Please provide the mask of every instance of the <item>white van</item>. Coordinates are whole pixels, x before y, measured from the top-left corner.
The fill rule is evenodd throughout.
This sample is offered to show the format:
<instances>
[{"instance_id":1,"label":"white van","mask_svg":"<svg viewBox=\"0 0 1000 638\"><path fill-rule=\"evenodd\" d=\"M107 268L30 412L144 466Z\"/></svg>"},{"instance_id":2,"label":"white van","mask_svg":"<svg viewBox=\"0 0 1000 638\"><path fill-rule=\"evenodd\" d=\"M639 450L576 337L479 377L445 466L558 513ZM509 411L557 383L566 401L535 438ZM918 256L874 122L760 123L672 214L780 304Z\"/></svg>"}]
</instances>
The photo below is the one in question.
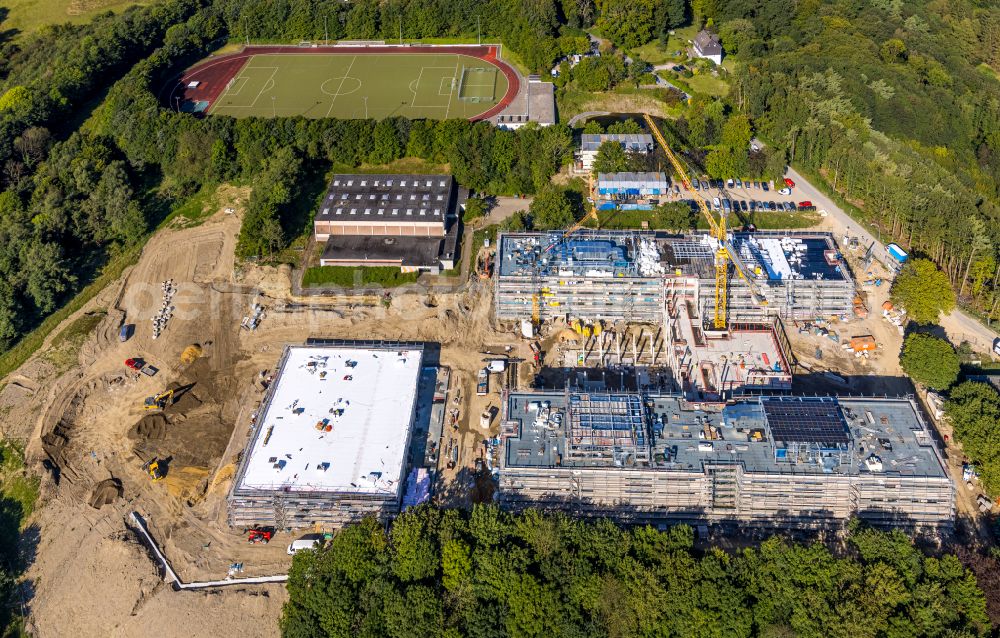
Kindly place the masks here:
<instances>
[{"instance_id":1,"label":"white van","mask_svg":"<svg viewBox=\"0 0 1000 638\"><path fill-rule=\"evenodd\" d=\"M288 555L293 555L299 551L307 549L314 549L318 547L323 536L318 535L307 535L294 541L288 546L287 551Z\"/></svg>"}]
</instances>

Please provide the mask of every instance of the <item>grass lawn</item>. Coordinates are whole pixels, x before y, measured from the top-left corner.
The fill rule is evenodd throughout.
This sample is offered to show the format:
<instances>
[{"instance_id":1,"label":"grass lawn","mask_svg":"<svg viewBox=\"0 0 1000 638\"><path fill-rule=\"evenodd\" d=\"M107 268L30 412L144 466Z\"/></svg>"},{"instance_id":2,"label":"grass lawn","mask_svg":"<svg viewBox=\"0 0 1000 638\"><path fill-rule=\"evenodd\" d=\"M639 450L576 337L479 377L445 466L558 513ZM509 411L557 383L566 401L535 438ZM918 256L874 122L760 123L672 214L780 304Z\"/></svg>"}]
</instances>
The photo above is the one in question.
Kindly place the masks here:
<instances>
[{"instance_id":1,"label":"grass lawn","mask_svg":"<svg viewBox=\"0 0 1000 638\"><path fill-rule=\"evenodd\" d=\"M54 337L49 348L41 356L52 363L60 373L69 368L77 362L82 344L104 318L106 314L103 310L84 314L72 322Z\"/></svg>"},{"instance_id":2,"label":"grass lawn","mask_svg":"<svg viewBox=\"0 0 1000 638\"><path fill-rule=\"evenodd\" d=\"M508 90L507 78L499 69L484 60L469 56L452 54L357 54L325 53L289 53L253 55L248 59L210 109L210 113L238 117L261 116L290 116L380 119L400 115L415 119L471 118L495 106ZM479 99L475 103L462 97ZM198 79L197 70L190 78Z\"/></svg>"},{"instance_id":3,"label":"grass lawn","mask_svg":"<svg viewBox=\"0 0 1000 638\"><path fill-rule=\"evenodd\" d=\"M69 22L76 23L87 23L94 15L106 11L120 11L130 6L151 4L147 1L123 0L7 0L2 6L10 11L0 26L0 31L15 29L23 35L31 33L44 26Z\"/></svg>"},{"instance_id":4,"label":"grass lawn","mask_svg":"<svg viewBox=\"0 0 1000 638\"><path fill-rule=\"evenodd\" d=\"M217 208L217 203L215 195L218 187L216 184L207 184L174 209L169 217L171 221L171 226L180 229L197 226L204 222Z\"/></svg>"},{"instance_id":5,"label":"grass lawn","mask_svg":"<svg viewBox=\"0 0 1000 638\"><path fill-rule=\"evenodd\" d=\"M705 72L696 74L689 78L683 78L683 82L689 86L692 92L717 97L725 97L729 91L729 84L724 80Z\"/></svg>"},{"instance_id":6,"label":"grass lawn","mask_svg":"<svg viewBox=\"0 0 1000 638\"><path fill-rule=\"evenodd\" d=\"M796 230L812 228L819 224L822 218L816 211L776 212L761 212L734 214L729 215L727 219L727 228L732 229L738 229L748 222L752 223L760 230ZM700 214L698 218L697 229L707 231L709 228L707 223Z\"/></svg>"},{"instance_id":7,"label":"grass lawn","mask_svg":"<svg viewBox=\"0 0 1000 638\"><path fill-rule=\"evenodd\" d=\"M7 442L0 442L0 492L4 499L9 499L17 502L20 508L20 526L23 527L25 520L33 511L38 498L39 478L27 474L22 450Z\"/></svg>"},{"instance_id":8,"label":"grass lawn","mask_svg":"<svg viewBox=\"0 0 1000 638\"><path fill-rule=\"evenodd\" d=\"M368 286L395 287L416 282L420 274L416 272L402 273L398 267L358 267L336 266L319 266L306 269L303 275L302 286L307 287L333 286L347 288L351 288Z\"/></svg>"}]
</instances>

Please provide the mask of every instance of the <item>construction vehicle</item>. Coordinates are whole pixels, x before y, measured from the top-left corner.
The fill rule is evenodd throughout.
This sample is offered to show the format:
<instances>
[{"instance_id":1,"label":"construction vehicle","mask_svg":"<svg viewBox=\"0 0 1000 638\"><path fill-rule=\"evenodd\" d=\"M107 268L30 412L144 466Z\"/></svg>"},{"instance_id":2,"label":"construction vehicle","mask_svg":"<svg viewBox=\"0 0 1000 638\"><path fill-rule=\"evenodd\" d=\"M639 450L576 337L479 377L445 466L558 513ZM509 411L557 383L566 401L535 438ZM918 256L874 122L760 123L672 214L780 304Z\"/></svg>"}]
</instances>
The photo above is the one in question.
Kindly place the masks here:
<instances>
[{"instance_id":1,"label":"construction vehicle","mask_svg":"<svg viewBox=\"0 0 1000 638\"><path fill-rule=\"evenodd\" d=\"M248 532L248 543L253 544L268 544L272 537L274 532L273 529L261 527L258 526L250 529Z\"/></svg>"},{"instance_id":2,"label":"construction vehicle","mask_svg":"<svg viewBox=\"0 0 1000 638\"><path fill-rule=\"evenodd\" d=\"M541 350L540 346L537 341L531 341L530 345L533 356L533 361L536 368L540 367L541 357Z\"/></svg>"},{"instance_id":3,"label":"construction vehicle","mask_svg":"<svg viewBox=\"0 0 1000 638\"><path fill-rule=\"evenodd\" d=\"M477 395L482 396L488 395L489 383L489 372L487 368L482 368L477 375Z\"/></svg>"},{"instance_id":4,"label":"construction vehicle","mask_svg":"<svg viewBox=\"0 0 1000 638\"><path fill-rule=\"evenodd\" d=\"M174 390L170 389L153 396L144 398L144 409L149 410L163 410L172 401L174 394Z\"/></svg>"},{"instance_id":5,"label":"construction vehicle","mask_svg":"<svg viewBox=\"0 0 1000 638\"><path fill-rule=\"evenodd\" d=\"M646 125L663 149L677 176L689 191L710 228L712 236L718 241L715 256L716 284L715 291L715 306L712 327L717 330L725 330L728 324L728 266L731 261L736 272L747 284L755 302L760 305L766 305L767 301L744 266L737 252L728 239L726 227L726 213L722 210L717 221L714 217L707 203L698 190L691 188L691 181L679 158L675 154L667 143L662 133L649 114L643 114Z\"/></svg>"},{"instance_id":6,"label":"construction vehicle","mask_svg":"<svg viewBox=\"0 0 1000 638\"><path fill-rule=\"evenodd\" d=\"M153 482L161 480L165 477L165 471L163 467L161 467L160 461L155 457L143 464L142 468L149 476Z\"/></svg>"}]
</instances>

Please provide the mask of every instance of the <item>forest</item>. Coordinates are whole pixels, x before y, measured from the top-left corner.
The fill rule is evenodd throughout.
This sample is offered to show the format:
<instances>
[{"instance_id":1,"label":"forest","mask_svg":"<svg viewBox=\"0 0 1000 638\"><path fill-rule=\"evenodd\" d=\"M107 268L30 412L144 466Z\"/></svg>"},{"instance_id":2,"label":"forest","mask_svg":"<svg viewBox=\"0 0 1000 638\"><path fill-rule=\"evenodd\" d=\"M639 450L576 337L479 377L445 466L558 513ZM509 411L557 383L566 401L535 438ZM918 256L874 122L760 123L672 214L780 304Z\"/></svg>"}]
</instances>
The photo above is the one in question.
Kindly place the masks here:
<instances>
[{"instance_id":1,"label":"forest","mask_svg":"<svg viewBox=\"0 0 1000 638\"><path fill-rule=\"evenodd\" d=\"M471 512L422 507L399 516L388 529L371 518L341 531L323 549L297 554L291 569L281 628L285 638L386 636L404 638L427 636L498 638L506 636L643 636L714 637L789 636L810 637L945 636L969 638L990 633L986 602L973 574L953 555L926 555L904 533L874 531L854 522L845 544L834 551L819 543L793 543L777 537L731 551L696 548L692 528L680 524L662 531L644 525L624 529L606 520L585 521L531 510L510 515L492 506L475 506Z\"/></svg>"},{"instance_id":2,"label":"forest","mask_svg":"<svg viewBox=\"0 0 1000 638\"><path fill-rule=\"evenodd\" d=\"M694 0L695 13L714 24L726 49L740 60L728 99L731 108L750 116L759 135L786 150L788 159L808 174L822 178L849 203L859 206L885 242L897 241L916 254L930 258L945 271L964 305L994 318L1000 305L998 249L1000 242L1000 81L1000 6L966 0L900 2L896 0L811 0L806 2L745 0Z\"/></svg>"}]
</instances>

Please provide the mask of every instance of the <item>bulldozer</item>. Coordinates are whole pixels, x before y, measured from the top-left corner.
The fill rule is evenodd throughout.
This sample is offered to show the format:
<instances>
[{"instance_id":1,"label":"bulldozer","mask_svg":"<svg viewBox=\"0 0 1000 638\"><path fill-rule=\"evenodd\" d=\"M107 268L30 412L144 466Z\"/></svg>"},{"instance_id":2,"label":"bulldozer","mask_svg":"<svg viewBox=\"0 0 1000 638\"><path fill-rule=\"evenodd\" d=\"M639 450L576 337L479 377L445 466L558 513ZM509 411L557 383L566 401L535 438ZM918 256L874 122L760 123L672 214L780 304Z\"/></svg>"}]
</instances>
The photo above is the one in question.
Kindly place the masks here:
<instances>
[{"instance_id":1,"label":"bulldozer","mask_svg":"<svg viewBox=\"0 0 1000 638\"><path fill-rule=\"evenodd\" d=\"M142 465L143 469L149 476L153 482L161 480L165 477L165 470L162 468L158 459L155 457Z\"/></svg>"},{"instance_id":2,"label":"bulldozer","mask_svg":"<svg viewBox=\"0 0 1000 638\"><path fill-rule=\"evenodd\" d=\"M144 398L144 410L163 410L172 401L174 394L174 390L170 389L153 396Z\"/></svg>"}]
</instances>

